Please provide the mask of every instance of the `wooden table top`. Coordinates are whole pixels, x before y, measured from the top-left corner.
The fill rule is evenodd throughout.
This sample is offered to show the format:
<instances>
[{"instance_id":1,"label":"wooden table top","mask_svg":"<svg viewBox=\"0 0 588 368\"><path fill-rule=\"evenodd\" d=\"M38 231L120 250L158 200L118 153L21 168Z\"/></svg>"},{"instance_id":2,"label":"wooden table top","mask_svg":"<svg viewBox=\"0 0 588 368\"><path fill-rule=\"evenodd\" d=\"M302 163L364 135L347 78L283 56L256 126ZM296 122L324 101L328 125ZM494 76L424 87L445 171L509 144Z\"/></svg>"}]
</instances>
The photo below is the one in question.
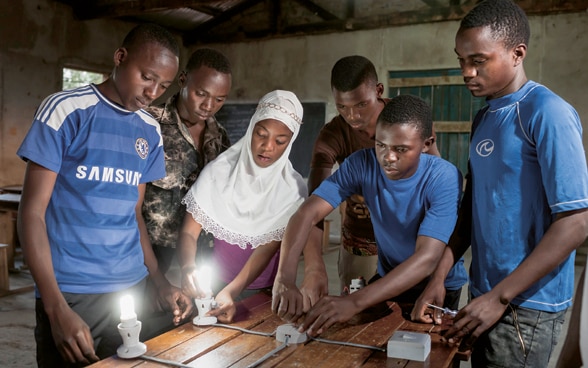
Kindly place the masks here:
<instances>
[{"instance_id":1,"label":"wooden table top","mask_svg":"<svg viewBox=\"0 0 588 368\"><path fill-rule=\"evenodd\" d=\"M426 362L409 361L401 359L387 358L386 352L357 347L331 344L319 341L309 340L304 344L290 345L259 365L259 367L392 367L419 367L438 368L451 367L457 348L442 342L439 332L446 327L409 322L403 317L401 308L395 303L387 303L379 307L365 311L343 324L336 324L318 337L325 339L386 348L388 340L396 330L429 333L431 338L431 352ZM147 350L146 355L195 367L247 367L283 344L274 337L255 335L232 329L214 326L197 326L189 322L146 342ZM230 325L250 330L264 332L272 332L285 322L271 312L271 297L261 293L239 302L236 322ZM114 356L91 365L93 368L116 367L165 367L168 365L137 359L122 359Z\"/></svg>"}]
</instances>

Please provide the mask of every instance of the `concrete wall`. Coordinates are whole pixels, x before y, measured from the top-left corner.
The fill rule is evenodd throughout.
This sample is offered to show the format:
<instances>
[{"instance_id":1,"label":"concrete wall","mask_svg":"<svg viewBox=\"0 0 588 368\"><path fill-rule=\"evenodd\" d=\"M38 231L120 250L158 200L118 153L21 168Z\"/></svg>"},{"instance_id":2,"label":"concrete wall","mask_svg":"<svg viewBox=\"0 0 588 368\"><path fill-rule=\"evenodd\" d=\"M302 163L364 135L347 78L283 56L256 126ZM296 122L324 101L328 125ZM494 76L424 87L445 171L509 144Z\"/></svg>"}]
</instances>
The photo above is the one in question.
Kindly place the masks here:
<instances>
[{"instance_id":1,"label":"concrete wall","mask_svg":"<svg viewBox=\"0 0 588 368\"><path fill-rule=\"evenodd\" d=\"M0 2L0 186L22 183L25 164L14 154L30 126L35 109L46 95L61 89L61 69L65 66L76 66L107 72L111 70L113 54L132 24L109 20L79 22L74 19L68 7L48 0L14 0ZM255 101L270 90L278 88L292 90L305 102L318 101L327 102L327 119L335 115L329 84L331 66L342 56L360 54L369 58L376 64L381 81L386 84L388 70L409 70L453 68L458 66L453 49L458 22L436 23L358 32L291 38L245 43L210 45L224 51L233 63L233 88L229 101ZM588 107L583 92L588 84L588 73L582 73L588 50L588 16L585 12L531 18L532 38L525 63L528 77L545 84L576 107L586 126L588 122ZM190 50L184 50L182 57L184 62ZM165 97L174 92L173 88Z\"/></svg>"}]
</instances>

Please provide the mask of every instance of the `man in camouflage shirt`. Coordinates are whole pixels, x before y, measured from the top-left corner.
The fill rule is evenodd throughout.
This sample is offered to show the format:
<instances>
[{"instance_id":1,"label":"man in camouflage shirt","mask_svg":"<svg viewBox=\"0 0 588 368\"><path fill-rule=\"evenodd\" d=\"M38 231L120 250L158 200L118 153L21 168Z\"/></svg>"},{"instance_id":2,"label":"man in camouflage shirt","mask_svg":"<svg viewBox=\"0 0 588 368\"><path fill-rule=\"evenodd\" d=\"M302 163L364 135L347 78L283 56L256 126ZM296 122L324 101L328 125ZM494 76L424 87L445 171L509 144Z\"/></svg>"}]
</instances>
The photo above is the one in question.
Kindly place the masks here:
<instances>
[{"instance_id":1,"label":"man in camouflage shirt","mask_svg":"<svg viewBox=\"0 0 588 368\"><path fill-rule=\"evenodd\" d=\"M185 206L181 204L181 200L196 180L203 167L231 145L226 130L216 121L214 114L223 106L231 87L232 75L229 61L223 54L213 49L203 48L195 51L191 56L184 71L179 76L180 91L166 101L163 105L151 107L147 109L160 124L165 153L166 177L147 184L142 211L151 243L158 261L158 266L163 273L167 272L174 257L177 238L185 213ZM199 243L203 244L202 250L206 251L207 240L201 236Z\"/></svg>"}]
</instances>

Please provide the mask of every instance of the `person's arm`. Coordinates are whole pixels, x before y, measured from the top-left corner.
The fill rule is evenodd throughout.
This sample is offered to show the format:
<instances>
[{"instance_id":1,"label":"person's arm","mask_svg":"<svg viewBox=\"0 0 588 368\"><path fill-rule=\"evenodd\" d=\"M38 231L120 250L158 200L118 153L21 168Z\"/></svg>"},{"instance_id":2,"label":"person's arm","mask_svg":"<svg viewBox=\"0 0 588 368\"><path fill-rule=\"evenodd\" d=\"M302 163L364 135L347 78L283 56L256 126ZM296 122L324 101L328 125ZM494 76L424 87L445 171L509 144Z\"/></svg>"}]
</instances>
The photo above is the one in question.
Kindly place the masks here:
<instances>
[{"instance_id":1,"label":"person's arm","mask_svg":"<svg viewBox=\"0 0 588 368\"><path fill-rule=\"evenodd\" d=\"M216 295L216 300L219 304L219 308L210 312L208 315L217 316L221 322L231 323L237 310L234 304L235 298L262 274L273 257L280 248L280 241L276 241L261 245L255 249L241 270L233 280Z\"/></svg>"},{"instance_id":2,"label":"person's arm","mask_svg":"<svg viewBox=\"0 0 588 368\"><path fill-rule=\"evenodd\" d=\"M311 168L309 172L308 181L307 180L308 191L309 195L327 178L332 174L332 168Z\"/></svg>"},{"instance_id":3,"label":"person's arm","mask_svg":"<svg viewBox=\"0 0 588 368\"><path fill-rule=\"evenodd\" d=\"M440 261L436 269L432 275L425 289L421 294L415 303L411 315L411 320L427 323L442 324L442 314L437 310L434 311L434 318L426 314L427 304L431 304L442 306L444 301L445 293L445 288L444 283L447 276L451 269L471 245L471 222L472 200L472 193L471 180L466 179L466 187L460 205L457 222L451 237Z\"/></svg>"},{"instance_id":4,"label":"person's arm","mask_svg":"<svg viewBox=\"0 0 588 368\"><path fill-rule=\"evenodd\" d=\"M311 230L308 240L303 252L304 258L304 278L300 288L300 291L303 297L303 312L307 312L320 298L328 294L328 277L325 264L322 253L322 231L315 225Z\"/></svg>"},{"instance_id":5,"label":"person's arm","mask_svg":"<svg viewBox=\"0 0 588 368\"><path fill-rule=\"evenodd\" d=\"M140 235L140 241L144 256L144 262L148 269L149 275L157 291L160 298L174 315L173 322L177 325L190 316L192 312L193 306L191 301L187 296L183 294L179 288L172 286L163 274L158 268L157 260L154 254L142 213L142 208L146 185L141 183L138 187L138 200L135 208L135 212Z\"/></svg>"},{"instance_id":6,"label":"person's arm","mask_svg":"<svg viewBox=\"0 0 588 368\"><path fill-rule=\"evenodd\" d=\"M557 363L557 368L572 368L581 367L583 363L580 348L580 326L582 309L588 310L588 307L582 305L583 294L586 274L586 266L580 276L574 299L570 320L566 337L561 350Z\"/></svg>"},{"instance_id":7,"label":"person's arm","mask_svg":"<svg viewBox=\"0 0 588 368\"><path fill-rule=\"evenodd\" d=\"M72 310L64 298L58 286L53 268L51 252L46 227L45 216L57 176L55 172L29 161L27 165L18 215L18 233L24 257L32 275L42 300L44 308L49 320L55 345L65 360L72 363L80 363L87 364L99 360L94 350L91 332L88 326L77 313Z\"/></svg>"},{"instance_id":8,"label":"person's arm","mask_svg":"<svg viewBox=\"0 0 588 368\"><path fill-rule=\"evenodd\" d=\"M445 244L439 240L425 236L417 236L415 253L380 279L353 293L346 296L328 296L321 299L306 315L300 329L307 332L311 336L320 334L335 323L345 322L358 313L369 307L399 295L413 287L431 274L435 269L445 249Z\"/></svg>"},{"instance_id":9,"label":"person's arm","mask_svg":"<svg viewBox=\"0 0 588 368\"><path fill-rule=\"evenodd\" d=\"M555 219L536 247L522 263L511 273L500 282L490 291L474 299L460 311L454 320L454 324L446 333L447 338L454 337L458 339L471 334L471 341L475 340L501 317L510 302L515 297L537 282L565 260L571 253L585 241L588 235L588 209L558 213Z\"/></svg>"},{"instance_id":10,"label":"person's arm","mask_svg":"<svg viewBox=\"0 0 588 368\"><path fill-rule=\"evenodd\" d=\"M181 269L181 282L182 290L188 295L194 298L204 297L205 293L201 290L194 279L194 272L196 269L196 265L197 241L202 229L201 224L195 221L190 212L185 212L183 223L179 234L177 246L178 263Z\"/></svg>"},{"instance_id":11,"label":"person's arm","mask_svg":"<svg viewBox=\"0 0 588 368\"><path fill-rule=\"evenodd\" d=\"M281 245L279 265L273 288L272 305L272 311L285 320L296 320L303 314L303 307L302 296L296 285L296 276L299 257L308 241L312 227L315 225L334 209L327 201L315 195L311 195L299 208L289 220ZM318 247L320 252L321 242L317 242L308 245Z\"/></svg>"}]
</instances>

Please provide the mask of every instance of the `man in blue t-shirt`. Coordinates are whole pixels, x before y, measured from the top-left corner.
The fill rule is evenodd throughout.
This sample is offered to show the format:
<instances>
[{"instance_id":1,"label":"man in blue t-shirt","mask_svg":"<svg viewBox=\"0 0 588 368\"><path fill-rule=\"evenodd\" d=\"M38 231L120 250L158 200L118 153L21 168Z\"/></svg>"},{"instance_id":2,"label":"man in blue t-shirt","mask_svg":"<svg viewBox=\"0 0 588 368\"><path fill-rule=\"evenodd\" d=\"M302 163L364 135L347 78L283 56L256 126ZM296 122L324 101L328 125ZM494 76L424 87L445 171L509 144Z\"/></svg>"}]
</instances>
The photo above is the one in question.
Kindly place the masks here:
<instances>
[{"instance_id":1,"label":"man in blue t-shirt","mask_svg":"<svg viewBox=\"0 0 588 368\"><path fill-rule=\"evenodd\" d=\"M423 313L426 304L442 298L443 290L440 280L453 263L471 244L472 250L471 279L470 287L473 300L460 311L446 337L454 340L463 339L465 347L473 345L472 367L546 367L561 330L566 310L572 303L575 249L585 241L588 230L588 174L582 140L582 127L577 113L569 104L544 86L527 79L523 66L530 35L528 19L522 9L511 0L488 0L480 3L463 18L455 40L455 48L466 86L475 97L486 97L487 105L474 118L470 148L470 171L456 231L428 288L413 310L413 319L431 322Z\"/></svg>"},{"instance_id":2,"label":"man in blue t-shirt","mask_svg":"<svg viewBox=\"0 0 588 368\"><path fill-rule=\"evenodd\" d=\"M301 327L311 335L319 334L333 324L346 321L366 308L390 299L413 303L424 287L423 282L434 270L444 250L455 225L462 184L461 174L454 165L438 157L425 154L433 143L431 108L417 96L401 95L390 100L378 117L375 136L375 148L357 151L346 159L337 171L320 185L292 217L288 224L282 243L278 272L273 290L273 311L286 320L296 321L302 314L302 297L295 284L296 268L299 256L305 244L311 227L327 215L349 196L358 193L363 196L371 215L378 251L378 275L366 287L346 296L324 296L306 314ZM467 280L463 270L446 280L446 287L457 293Z\"/></svg>"},{"instance_id":3,"label":"man in blue t-shirt","mask_svg":"<svg viewBox=\"0 0 588 368\"><path fill-rule=\"evenodd\" d=\"M113 354L122 341L116 327L121 315L119 300L122 294L134 294L136 307L144 306L148 300L143 298L148 273L163 304L173 312L173 322L177 324L190 315L192 308L191 300L170 284L158 269L141 214L141 207L146 183L165 176L162 141L157 122L144 109L171 85L178 70L179 47L173 35L158 25L144 24L132 29L114 54L115 67L110 78L102 83L56 93L47 97L36 111L32 125L17 153L27 164L22 197L19 208L18 231L25 259L36 283L36 324L37 362L39 367L60 367L85 365ZM143 318L143 332L151 323Z\"/></svg>"}]
</instances>

